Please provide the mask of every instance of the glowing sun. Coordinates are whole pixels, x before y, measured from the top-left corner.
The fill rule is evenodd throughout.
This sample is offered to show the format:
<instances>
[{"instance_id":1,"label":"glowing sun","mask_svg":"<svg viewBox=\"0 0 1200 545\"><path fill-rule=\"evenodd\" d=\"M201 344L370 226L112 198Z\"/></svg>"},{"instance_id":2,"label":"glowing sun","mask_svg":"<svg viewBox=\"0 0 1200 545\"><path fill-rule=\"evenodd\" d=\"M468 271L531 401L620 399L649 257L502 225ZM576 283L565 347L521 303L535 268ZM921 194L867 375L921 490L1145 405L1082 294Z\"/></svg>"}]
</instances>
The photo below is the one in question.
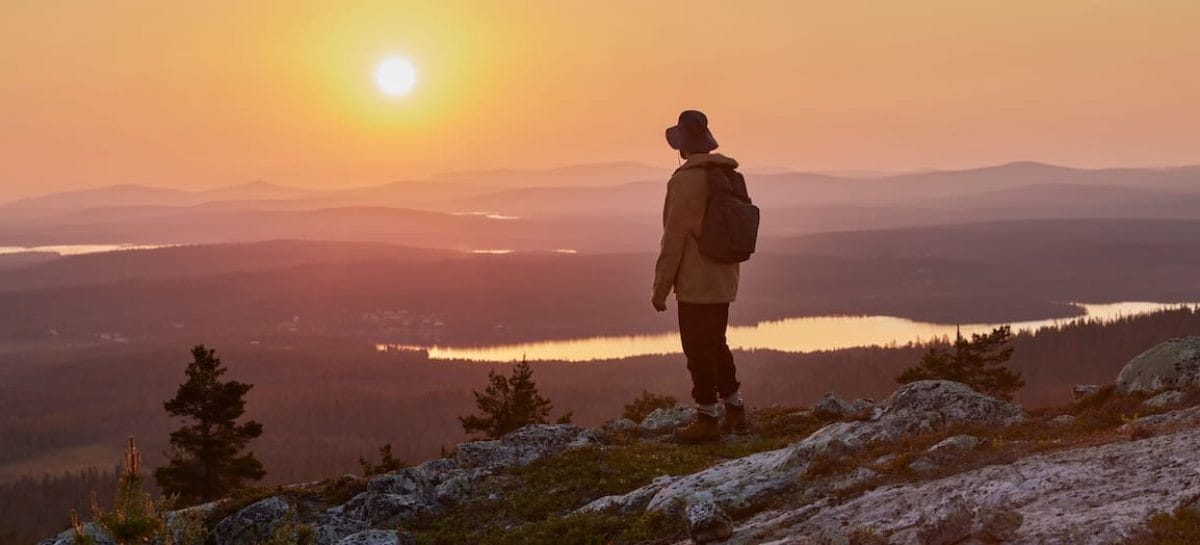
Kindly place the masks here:
<instances>
[{"instance_id":1,"label":"glowing sun","mask_svg":"<svg viewBox=\"0 0 1200 545\"><path fill-rule=\"evenodd\" d=\"M385 94L392 96L400 96L408 94L415 85L417 76L415 67L410 60L400 57L389 57L378 64L375 73L375 82L378 88Z\"/></svg>"}]
</instances>

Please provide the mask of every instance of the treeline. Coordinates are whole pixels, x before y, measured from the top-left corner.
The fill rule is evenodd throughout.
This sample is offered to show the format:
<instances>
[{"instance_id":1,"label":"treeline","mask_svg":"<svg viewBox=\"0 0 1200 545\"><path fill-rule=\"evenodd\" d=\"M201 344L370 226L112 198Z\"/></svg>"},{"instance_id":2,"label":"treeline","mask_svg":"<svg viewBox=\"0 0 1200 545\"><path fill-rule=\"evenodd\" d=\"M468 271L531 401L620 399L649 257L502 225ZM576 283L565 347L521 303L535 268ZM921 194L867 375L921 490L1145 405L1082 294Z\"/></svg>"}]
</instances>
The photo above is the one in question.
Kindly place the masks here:
<instances>
[{"instance_id":1,"label":"treeline","mask_svg":"<svg viewBox=\"0 0 1200 545\"><path fill-rule=\"evenodd\" d=\"M83 514L90 513L90 496L94 491L100 499L106 501L111 498L116 484L115 469L102 471L96 468L53 475L46 474L39 478L25 476L9 483L0 483L0 545L28 545L70 527L69 513L72 508Z\"/></svg>"},{"instance_id":2,"label":"treeline","mask_svg":"<svg viewBox=\"0 0 1200 545\"><path fill-rule=\"evenodd\" d=\"M256 385L247 396L246 416L262 423L266 432L251 445L267 471L265 484L305 481L359 471L358 458L373 457L381 445L391 443L396 458L411 463L437 456L441 449L466 439L458 418L475 410L472 392L486 386L492 365L460 362L431 362L416 354L378 353L365 344L311 339L287 349L208 342L219 349L233 379ZM162 403L173 395L189 359L186 345L152 348L119 348L32 358L0 364L0 457L0 480L6 468L44 463L44 471L59 471L51 464L67 452L98 452L90 463L102 468L117 462L126 437L133 434L144 449L148 469L162 465L168 432L178 426L163 412ZM1167 338L1200 333L1200 311L1177 309L1106 324L1083 321L1013 336L1011 367L1020 371L1027 385L1015 394L1014 401L1032 407L1067 402L1072 384L1111 382L1127 360ZM743 390L751 406L802 406L812 404L829 390L847 397L881 398L896 389L895 377L921 360L926 345L905 345L795 354L767 351L737 353ZM573 411L575 422L592 426L621 415L622 407L646 390L687 400L690 384L682 356L648 356L591 363L533 363L539 389L560 412ZM61 489L34 494L25 490L44 482L38 478L21 480L21 492L11 482L0 490L0 506L19 504L44 515L35 519L0 508L0 528L31 528L18 542L25 543L63 529L62 517L87 491Z\"/></svg>"}]
</instances>

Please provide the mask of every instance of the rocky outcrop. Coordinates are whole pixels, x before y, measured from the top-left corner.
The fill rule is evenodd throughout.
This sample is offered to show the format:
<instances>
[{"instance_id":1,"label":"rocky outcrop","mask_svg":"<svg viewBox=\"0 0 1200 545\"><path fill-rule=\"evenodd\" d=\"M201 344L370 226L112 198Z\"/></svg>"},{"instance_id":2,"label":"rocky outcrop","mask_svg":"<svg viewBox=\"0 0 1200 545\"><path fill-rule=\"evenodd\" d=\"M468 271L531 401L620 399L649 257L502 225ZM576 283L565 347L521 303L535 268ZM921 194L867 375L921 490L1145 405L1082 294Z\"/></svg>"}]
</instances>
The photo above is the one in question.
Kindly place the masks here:
<instances>
[{"instance_id":1,"label":"rocky outcrop","mask_svg":"<svg viewBox=\"0 0 1200 545\"><path fill-rule=\"evenodd\" d=\"M1151 348L1131 360L1124 366L1117 379L1117 387L1122 393L1143 392L1152 392L1168 388L1200 387L1200 336L1171 339Z\"/></svg>"},{"instance_id":2,"label":"rocky outcrop","mask_svg":"<svg viewBox=\"0 0 1200 545\"><path fill-rule=\"evenodd\" d=\"M989 437L1020 456L1028 455L1007 434L995 437L974 430L1007 426L1026 419L1022 409L950 381L924 381L905 385L878 404L863 399L850 404L830 394L815 409L797 414L806 419L838 413L845 415L790 446L723 462L688 475L663 475L633 491L594 500L578 510L630 514L654 511L682 517L693 543L751 544L950 545L1067 543L1093 545L1119 543L1151 515L1200 502L1200 466L1194 462L1200 447L1200 406L1141 417L1129 423L1120 441L1024 458L1008 464L980 467L975 451L989 446ZM362 490L344 503L326 500L327 482L287 486L226 516L211 529L216 545L263 543L289 520L311 526L317 545L410 545L414 537L399 528L437 517L469 501L503 501L492 493L523 482L521 473L513 470L576 448L607 448L606 443L632 441L662 442L660 436L694 419L696 410L682 405L653 412L640 423L621 419L592 430L570 425L531 425L496 440L461 443L454 455L367 479L344 477L338 490ZM896 452L866 450L931 431L947 438L927 448ZM1195 402L1190 392L1169 388L1144 403L1145 410L1157 412ZM1043 422L1066 434L1074 417L1045 415ZM230 499L168 514L168 520L190 512L210 514ZM69 530L39 545L70 545L74 537ZM101 545L113 543L91 523L84 528ZM849 456L873 461L856 465L839 463ZM960 425L978 435L961 434Z\"/></svg>"},{"instance_id":3,"label":"rocky outcrop","mask_svg":"<svg viewBox=\"0 0 1200 545\"><path fill-rule=\"evenodd\" d=\"M840 417L852 412L854 409L852 405L842 399L835 392L827 392L819 402L813 406L814 413L835 417Z\"/></svg>"},{"instance_id":4,"label":"rocky outcrop","mask_svg":"<svg viewBox=\"0 0 1200 545\"><path fill-rule=\"evenodd\" d=\"M1118 542L1155 513L1171 511L1200 496L1200 466L1195 465L1195 453L1200 447L1200 429L1191 429L1133 442L1122 442L1027 458L1008 465L991 466L936 480L877 488L839 505L826 499L796 508L763 512L737 527L729 545L760 543L806 543L815 538L818 528L867 528L894 544L956 543L971 536L986 543L1039 544L1049 543L1110 544Z\"/></svg>"},{"instance_id":5,"label":"rocky outcrop","mask_svg":"<svg viewBox=\"0 0 1200 545\"><path fill-rule=\"evenodd\" d=\"M579 444L579 440L592 441L593 432L571 425L534 425L523 428L496 440L481 441L459 444L455 457L436 460L369 479L366 491L357 495L341 508L342 513L373 526L393 526L418 517L435 515L469 497L483 480L505 467L525 466Z\"/></svg>"},{"instance_id":6,"label":"rocky outcrop","mask_svg":"<svg viewBox=\"0 0 1200 545\"><path fill-rule=\"evenodd\" d=\"M292 509L291 505L283 498L278 496L273 496L254 503L219 522L213 532L217 545L251 545L264 542L269 538L277 526L283 522Z\"/></svg>"},{"instance_id":7,"label":"rocky outcrop","mask_svg":"<svg viewBox=\"0 0 1200 545\"><path fill-rule=\"evenodd\" d=\"M875 442L893 440L905 435L933 431L960 424L1005 425L1017 422L1025 418L1021 410L1003 401L983 395L962 384L946 381L922 381L905 385L875 408L870 420L834 423L819 430L804 440L779 450L764 452L720 464L691 475L657 480L649 486L622 496L604 497L586 506L584 510L607 509L629 509L653 493L645 508L655 510L685 508L710 501L722 509L742 509L801 483L808 467L817 457L844 455Z\"/></svg>"}]
</instances>

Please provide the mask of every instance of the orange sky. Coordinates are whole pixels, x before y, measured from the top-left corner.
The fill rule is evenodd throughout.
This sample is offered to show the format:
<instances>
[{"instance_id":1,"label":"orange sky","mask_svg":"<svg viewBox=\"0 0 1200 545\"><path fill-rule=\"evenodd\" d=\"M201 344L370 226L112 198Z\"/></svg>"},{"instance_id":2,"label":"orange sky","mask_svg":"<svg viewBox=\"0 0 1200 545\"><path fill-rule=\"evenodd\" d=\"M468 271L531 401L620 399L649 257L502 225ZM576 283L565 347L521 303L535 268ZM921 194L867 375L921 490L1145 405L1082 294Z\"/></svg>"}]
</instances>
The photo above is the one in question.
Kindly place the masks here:
<instances>
[{"instance_id":1,"label":"orange sky","mask_svg":"<svg viewBox=\"0 0 1200 545\"><path fill-rule=\"evenodd\" d=\"M668 167L676 163L661 134L683 107L708 111L722 150L751 166L786 165L804 169L899 169L974 166L1023 158L1085 166L1200 163L1200 3L1193 0L1116 1L938 1L586 2L570 0L515 2L300 1L204 2L43 0L6 2L0 13L0 198L116 183L209 187L257 180L312 186L364 185L419 177L442 171L495 167L544 167L629 159ZM372 85L373 65L389 54L405 54L418 66L420 81L409 97L387 98Z\"/></svg>"}]
</instances>

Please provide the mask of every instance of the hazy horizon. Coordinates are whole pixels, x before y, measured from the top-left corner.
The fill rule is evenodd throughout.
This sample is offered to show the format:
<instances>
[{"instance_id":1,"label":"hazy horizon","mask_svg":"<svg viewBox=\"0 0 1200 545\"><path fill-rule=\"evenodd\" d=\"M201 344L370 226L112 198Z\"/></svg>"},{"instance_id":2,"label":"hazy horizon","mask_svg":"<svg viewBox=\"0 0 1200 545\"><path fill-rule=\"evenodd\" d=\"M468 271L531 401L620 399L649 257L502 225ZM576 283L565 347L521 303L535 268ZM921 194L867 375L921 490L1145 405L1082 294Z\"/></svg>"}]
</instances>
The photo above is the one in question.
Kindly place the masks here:
<instances>
[{"instance_id":1,"label":"hazy horizon","mask_svg":"<svg viewBox=\"0 0 1200 545\"><path fill-rule=\"evenodd\" d=\"M459 182L479 176L478 182L485 182L487 175L497 173L523 173L546 174L569 169L602 168L613 166L629 166L663 171L663 182L674 166L664 166L634 161L608 161L565 164L545 167L499 167L437 172L421 177L395 177L375 182L334 186L306 183L289 183L264 179L225 182L194 186L173 184L161 181L133 182L120 182L108 184L84 185L67 189L45 190L32 189L26 194L9 194L0 186L0 206L28 199L52 195L117 187L140 187L191 192L201 192L254 186L260 184L318 192L372 188L392 184L438 182ZM827 169L810 169L780 165L745 165L741 170L749 175L810 174L849 179L871 179L945 172L970 171L1024 164L1041 165L1074 170L1095 171L1126 169L1159 170L1200 167L1200 159L1192 163L1166 164L1119 164L1086 166L1031 159L1015 159L998 163L987 163L950 168L934 166L893 170ZM611 183L594 185L616 185L650 180L614 178Z\"/></svg>"}]
</instances>

